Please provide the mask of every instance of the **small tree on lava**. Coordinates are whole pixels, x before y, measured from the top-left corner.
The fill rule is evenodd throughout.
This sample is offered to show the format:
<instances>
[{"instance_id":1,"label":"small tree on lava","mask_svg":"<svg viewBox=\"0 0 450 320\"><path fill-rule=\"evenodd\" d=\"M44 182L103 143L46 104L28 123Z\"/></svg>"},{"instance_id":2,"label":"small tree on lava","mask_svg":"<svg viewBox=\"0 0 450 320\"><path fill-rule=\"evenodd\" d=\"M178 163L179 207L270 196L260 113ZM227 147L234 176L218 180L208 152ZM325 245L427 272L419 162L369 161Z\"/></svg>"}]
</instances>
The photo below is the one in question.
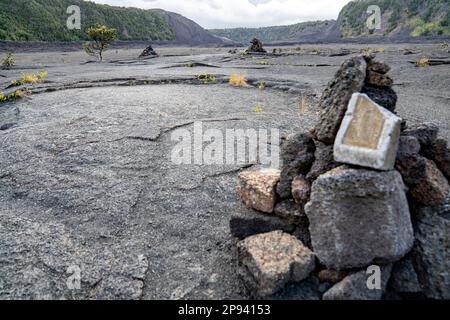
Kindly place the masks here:
<instances>
[{"instance_id":1,"label":"small tree on lava","mask_svg":"<svg viewBox=\"0 0 450 320\"><path fill-rule=\"evenodd\" d=\"M117 39L117 33L116 29L112 28L108 28L107 26L97 24L96 26L90 27L87 31L87 35L90 41L85 43L83 46L85 50L88 55L96 57L101 61L103 60L103 53L109 46L112 43Z\"/></svg>"}]
</instances>

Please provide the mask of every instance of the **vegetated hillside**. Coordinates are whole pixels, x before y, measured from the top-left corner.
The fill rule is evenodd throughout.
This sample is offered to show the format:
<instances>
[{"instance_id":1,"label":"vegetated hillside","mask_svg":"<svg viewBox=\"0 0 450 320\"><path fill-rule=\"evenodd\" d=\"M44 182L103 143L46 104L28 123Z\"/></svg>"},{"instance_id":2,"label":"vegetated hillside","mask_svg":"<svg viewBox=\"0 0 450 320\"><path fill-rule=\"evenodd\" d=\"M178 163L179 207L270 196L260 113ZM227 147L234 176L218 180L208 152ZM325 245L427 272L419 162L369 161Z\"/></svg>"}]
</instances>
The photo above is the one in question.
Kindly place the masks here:
<instances>
[{"instance_id":1,"label":"vegetated hillside","mask_svg":"<svg viewBox=\"0 0 450 320\"><path fill-rule=\"evenodd\" d=\"M160 10L148 10L102 5L80 0L0 0L0 40L25 41L76 41L86 39L85 30L94 24L99 23L118 29L119 40L145 40L162 41L167 40L185 44L219 43L223 43L222 39L213 35L194 22L180 15ZM81 24L82 30L69 30L66 25L69 15L66 11L70 5L78 5L81 9Z\"/></svg>"},{"instance_id":2,"label":"vegetated hillside","mask_svg":"<svg viewBox=\"0 0 450 320\"><path fill-rule=\"evenodd\" d=\"M399 39L413 37L440 36L450 36L450 0L356 0L347 4L341 11L337 20L309 22L286 26L259 28L245 28L209 30L214 34L231 39L238 42L247 42L255 36L265 42L302 41L332 41L342 39L377 36L383 36ZM382 16L381 30L370 31L366 22L370 15L367 11L370 5L379 5Z\"/></svg>"},{"instance_id":3,"label":"vegetated hillside","mask_svg":"<svg viewBox=\"0 0 450 320\"><path fill-rule=\"evenodd\" d=\"M405 37L409 36L413 37L428 36L446 36L450 35L450 0L359 0L351 2L344 7L341 12L338 19L340 35L343 38L374 35L380 35L392 37ZM381 8L382 17L381 30L372 31L368 30L366 23L368 17L367 10L370 5L377 5Z\"/></svg>"},{"instance_id":4,"label":"vegetated hillside","mask_svg":"<svg viewBox=\"0 0 450 320\"><path fill-rule=\"evenodd\" d=\"M270 42L291 41L306 40L310 41L326 39L328 34L335 23L334 19L327 21L323 21L307 22L284 26L277 26L257 28L244 28L222 29L217 29L209 30L215 35L227 38L240 43L246 43L255 37L266 43Z\"/></svg>"},{"instance_id":5,"label":"vegetated hillside","mask_svg":"<svg viewBox=\"0 0 450 320\"><path fill-rule=\"evenodd\" d=\"M100 23L118 29L120 40L173 40L175 36L165 19L161 14L151 11L132 8L125 8L115 7L77 0L0 0L0 40L29 41L73 41L85 39L85 30L96 23ZM69 5L77 5L81 8L82 22L82 30L69 30L65 24L69 16L66 12Z\"/></svg>"}]
</instances>

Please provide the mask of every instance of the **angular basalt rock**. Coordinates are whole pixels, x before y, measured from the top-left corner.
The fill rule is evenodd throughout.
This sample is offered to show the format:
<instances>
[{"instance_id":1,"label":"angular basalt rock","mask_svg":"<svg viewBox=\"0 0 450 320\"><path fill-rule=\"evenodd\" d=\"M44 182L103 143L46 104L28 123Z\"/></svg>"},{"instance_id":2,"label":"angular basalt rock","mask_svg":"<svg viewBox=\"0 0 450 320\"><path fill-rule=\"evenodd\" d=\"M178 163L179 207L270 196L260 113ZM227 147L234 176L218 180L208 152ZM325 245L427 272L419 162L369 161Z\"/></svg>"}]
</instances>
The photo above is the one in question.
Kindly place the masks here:
<instances>
[{"instance_id":1,"label":"angular basalt rock","mask_svg":"<svg viewBox=\"0 0 450 320\"><path fill-rule=\"evenodd\" d=\"M368 64L367 70L375 72L381 74L387 74L391 69L389 65L385 63L386 62L371 60Z\"/></svg>"},{"instance_id":2,"label":"angular basalt rock","mask_svg":"<svg viewBox=\"0 0 450 320\"><path fill-rule=\"evenodd\" d=\"M316 149L314 154L315 160L309 172L306 177L308 181L312 182L318 178L321 175L341 165L337 162L334 161L333 148L335 147L332 145L327 145L319 141L315 141Z\"/></svg>"},{"instance_id":3,"label":"angular basalt rock","mask_svg":"<svg viewBox=\"0 0 450 320\"><path fill-rule=\"evenodd\" d=\"M267 53L267 51L263 48L263 44L262 43L259 39L255 38L251 41L251 46L245 51L248 53Z\"/></svg>"},{"instance_id":4,"label":"angular basalt rock","mask_svg":"<svg viewBox=\"0 0 450 320\"><path fill-rule=\"evenodd\" d=\"M320 112L319 119L316 129L317 139L329 145L333 144L343 118L347 109L348 103L354 93L360 92L363 87L366 76L366 71L367 65L366 60L362 57L354 57L345 61L340 68L333 79L323 93L319 105Z\"/></svg>"},{"instance_id":5,"label":"angular basalt rock","mask_svg":"<svg viewBox=\"0 0 450 320\"><path fill-rule=\"evenodd\" d=\"M421 148L420 143L416 137L412 136L401 136L399 140L398 155L400 155L419 154Z\"/></svg>"},{"instance_id":6,"label":"angular basalt rock","mask_svg":"<svg viewBox=\"0 0 450 320\"><path fill-rule=\"evenodd\" d=\"M139 58L148 58L157 57L158 55L154 50L151 45L144 49L143 51L139 56Z\"/></svg>"},{"instance_id":7,"label":"angular basalt rock","mask_svg":"<svg viewBox=\"0 0 450 320\"><path fill-rule=\"evenodd\" d=\"M414 237L408 204L402 179L399 173L395 171L384 172L340 167L320 176L312 185L311 201L304 207L309 220L312 243L314 251L320 262L330 269L341 270L363 267L375 262L385 264L398 261L409 252L413 245Z\"/></svg>"},{"instance_id":8,"label":"angular basalt rock","mask_svg":"<svg viewBox=\"0 0 450 320\"><path fill-rule=\"evenodd\" d=\"M288 221L292 224L299 224L303 222L301 221L307 218L304 212L304 208L295 203L292 199L284 200L277 203L274 209L274 214L279 217Z\"/></svg>"},{"instance_id":9,"label":"angular basalt rock","mask_svg":"<svg viewBox=\"0 0 450 320\"><path fill-rule=\"evenodd\" d=\"M412 154L398 153L395 168L399 171L402 176L405 183L409 186L414 186L421 183L425 179L426 175L426 159L418 154Z\"/></svg>"},{"instance_id":10,"label":"angular basalt rock","mask_svg":"<svg viewBox=\"0 0 450 320\"><path fill-rule=\"evenodd\" d=\"M278 170L270 169L264 169L257 171L244 171L239 174L238 181L238 193L241 199L246 206L255 210L267 213L272 213L276 200L276 193L275 189L277 184L280 180L280 173Z\"/></svg>"},{"instance_id":11,"label":"angular basalt rock","mask_svg":"<svg viewBox=\"0 0 450 320\"><path fill-rule=\"evenodd\" d=\"M288 233L292 233L295 231L296 227L287 220L279 217L267 214L263 214L249 210L247 211L238 212L233 214L230 220L230 231L233 236L241 240L254 235L280 230Z\"/></svg>"},{"instance_id":12,"label":"angular basalt rock","mask_svg":"<svg viewBox=\"0 0 450 320\"><path fill-rule=\"evenodd\" d=\"M277 187L277 193L281 199L292 198L291 189L292 181L297 176L301 174L306 175L310 169L314 160L315 147L312 135L309 133L298 133L289 136L281 147L281 152L280 156L282 161L282 167L280 181Z\"/></svg>"},{"instance_id":13,"label":"angular basalt rock","mask_svg":"<svg viewBox=\"0 0 450 320\"><path fill-rule=\"evenodd\" d=\"M405 183L409 186L413 186L421 182L425 177L425 172L426 162L424 157L420 156L419 152L421 148L418 139L412 136L401 136L400 139L395 168L400 172L402 176Z\"/></svg>"},{"instance_id":14,"label":"angular basalt rock","mask_svg":"<svg viewBox=\"0 0 450 320\"><path fill-rule=\"evenodd\" d=\"M426 156L428 150L438 138L439 128L435 124L431 123L424 123L420 124L412 124L414 125L409 124L406 129L402 133L402 135L407 136L413 136L417 138L421 146L421 154Z\"/></svg>"},{"instance_id":15,"label":"angular basalt rock","mask_svg":"<svg viewBox=\"0 0 450 320\"><path fill-rule=\"evenodd\" d=\"M413 250L412 256L414 267L418 275L420 283L425 295L429 298L434 299L450 299L450 194L446 201L441 205L433 207L417 207L415 211L416 223L416 245Z\"/></svg>"},{"instance_id":16,"label":"angular basalt rock","mask_svg":"<svg viewBox=\"0 0 450 320\"><path fill-rule=\"evenodd\" d=\"M401 130L401 119L392 113L373 102L367 95L356 93L352 97L336 138L334 146L334 159L338 162L361 166L381 170L393 170L396 158Z\"/></svg>"},{"instance_id":17,"label":"angular basalt rock","mask_svg":"<svg viewBox=\"0 0 450 320\"><path fill-rule=\"evenodd\" d=\"M279 292L272 296L268 297L270 300L293 301L317 301L321 300L323 292L329 289L327 285L321 284L318 279L313 273L308 278L300 282L296 283L289 283Z\"/></svg>"},{"instance_id":18,"label":"angular basalt rock","mask_svg":"<svg viewBox=\"0 0 450 320\"><path fill-rule=\"evenodd\" d=\"M410 257L408 257L396 263L395 264L392 271L390 283L390 289L399 294L405 293L407 294L418 293L423 292L419 282L418 277L413 265L412 261Z\"/></svg>"},{"instance_id":19,"label":"angular basalt rock","mask_svg":"<svg viewBox=\"0 0 450 320\"><path fill-rule=\"evenodd\" d=\"M302 175L300 175L295 178L294 179L292 183L292 194L295 202L299 205L303 207L309 201L311 192L311 183Z\"/></svg>"},{"instance_id":20,"label":"angular basalt rock","mask_svg":"<svg viewBox=\"0 0 450 320\"><path fill-rule=\"evenodd\" d=\"M386 75L372 71L369 70L367 73L366 80L365 79L366 84L373 86L385 88L388 88L392 87L393 83L393 79Z\"/></svg>"},{"instance_id":21,"label":"angular basalt rock","mask_svg":"<svg viewBox=\"0 0 450 320\"><path fill-rule=\"evenodd\" d=\"M361 93L365 94L376 103L381 106L392 112L395 112L398 97L395 91L391 88L383 88L372 86L366 84L362 89Z\"/></svg>"},{"instance_id":22,"label":"angular basalt rock","mask_svg":"<svg viewBox=\"0 0 450 320\"><path fill-rule=\"evenodd\" d=\"M437 139L425 152L425 157L426 157L434 161L438 167L447 179L450 180L450 148L448 148L448 144L446 140L442 139Z\"/></svg>"},{"instance_id":23,"label":"angular basalt rock","mask_svg":"<svg viewBox=\"0 0 450 320\"><path fill-rule=\"evenodd\" d=\"M274 212L275 216L276 215L289 223L289 227L296 227L292 233L292 234L300 240L301 240L304 245L311 249L311 239L309 231L309 221L304 211L304 207L297 204L291 199L279 202L275 207ZM291 233L290 230L286 232Z\"/></svg>"},{"instance_id":24,"label":"angular basalt rock","mask_svg":"<svg viewBox=\"0 0 450 320\"><path fill-rule=\"evenodd\" d=\"M410 192L411 196L415 202L422 205L429 206L438 205L442 203L446 200L447 196L450 192L450 186L447 180L440 170L439 170L434 162L428 159L423 158L425 163L423 178L419 182L414 185L410 186Z\"/></svg>"},{"instance_id":25,"label":"angular basalt rock","mask_svg":"<svg viewBox=\"0 0 450 320\"><path fill-rule=\"evenodd\" d=\"M369 289L367 283L369 276L365 270L350 275L345 278L334 286L323 295L323 300L379 300L382 298L387 286L390 276L392 268L392 265L391 265L381 267L381 289Z\"/></svg>"},{"instance_id":26,"label":"angular basalt rock","mask_svg":"<svg viewBox=\"0 0 450 320\"><path fill-rule=\"evenodd\" d=\"M314 153L315 149L315 145L314 142L313 137L310 133L307 132L303 133L298 133L289 135L283 143L282 142L280 153L280 157L283 165L287 165L293 162L297 159L305 154Z\"/></svg>"},{"instance_id":27,"label":"angular basalt rock","mask_svg":"<svg viewBox=\"0 0 450 320\"><path fill-rule=\"evenodd\" d=\"M280 290L289 282L300 282L308 277L315 267L315 258L313 252L306 247L296 238L280 231L274 231L274 232L252 236L238 243L238 250L239 272L247 288L257 297L266 297L274 294Z\"/></svg>"}]
</instances>

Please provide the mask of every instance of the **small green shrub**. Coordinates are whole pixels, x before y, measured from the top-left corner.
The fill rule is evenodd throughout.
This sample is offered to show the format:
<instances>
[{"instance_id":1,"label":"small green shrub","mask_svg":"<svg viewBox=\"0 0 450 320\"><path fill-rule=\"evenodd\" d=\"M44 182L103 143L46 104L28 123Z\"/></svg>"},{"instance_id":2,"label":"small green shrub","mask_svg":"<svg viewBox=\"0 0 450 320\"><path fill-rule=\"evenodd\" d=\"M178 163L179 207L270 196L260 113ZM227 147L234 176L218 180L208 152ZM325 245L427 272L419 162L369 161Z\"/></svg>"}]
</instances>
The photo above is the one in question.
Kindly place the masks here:
<instances>
[{"instance_id":1,"label":"small green shrub","mask_svg":"<svg viewBox=\"0 0 450 320\"><path fill-rule=\"evenodd\" d=\"M7 95L6 95L2 92L0 92L0 103L8 102L9 101L19 99L24 97L29 94L31 94L31 90L30 90L27 88L23 89L17 90Z\"/></svg>"},{"instance_id":2,"label":"small green shrub","mask_svg":"<svg viewBox=\"0 0 450 320\"><path fill-rule=\"evenodd\" d=\"M87 31L87 35L90 41L85 43L83 47L85 51L88 55L93 56L97 58L101 61L103 61L103 52L116 40L118 36L117 34L117 30L113 28L108 28L107 26L98 24L89 28Z\"/></svg>"},{"instance_id":3,"label":"small green shrub","mask_svg":"<svg viewBox=\"0 0 450 320\"><path fill-rule=\"evenodd\" d=\"M196 76L196 78L204 84L213 84L217 83L217 79L215 75L209 74L201 74Z\"/></svg>"},{"instance_id":4,"label":"small green shrub","mask_svg":"<svg viewBox=\"0 0 450 320\"><path fill-rule=\"evenodd\" d=\"M4 59L3 59L1 64L1 68L7 70L11 69L15 64L14 57L13 59L12 53L8 53Z\"/></svg>"}]
</instances>

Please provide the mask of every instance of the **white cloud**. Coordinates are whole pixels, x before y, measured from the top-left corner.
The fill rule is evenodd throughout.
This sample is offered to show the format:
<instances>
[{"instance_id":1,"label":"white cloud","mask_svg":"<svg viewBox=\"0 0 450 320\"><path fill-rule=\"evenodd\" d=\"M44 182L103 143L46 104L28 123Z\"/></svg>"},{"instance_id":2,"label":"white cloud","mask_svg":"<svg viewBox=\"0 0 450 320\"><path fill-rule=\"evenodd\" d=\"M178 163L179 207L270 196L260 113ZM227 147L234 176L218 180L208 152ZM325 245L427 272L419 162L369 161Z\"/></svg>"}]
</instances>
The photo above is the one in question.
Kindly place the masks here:
<instances>
[{"instance_id":1,"label":"white cloud","mask_svg":"<svg viewBox=\"0 0 450 320\"><path fill-rule=\"evenodd\" d=\"M278 25L284 25L313 20L336 19L342 7L351 0L94 0L94 2L121 6L130 6L148 9L153 8L159 8L179 13L195 21L206 28L256 27Z\"/></svg>"}]
</instances>

